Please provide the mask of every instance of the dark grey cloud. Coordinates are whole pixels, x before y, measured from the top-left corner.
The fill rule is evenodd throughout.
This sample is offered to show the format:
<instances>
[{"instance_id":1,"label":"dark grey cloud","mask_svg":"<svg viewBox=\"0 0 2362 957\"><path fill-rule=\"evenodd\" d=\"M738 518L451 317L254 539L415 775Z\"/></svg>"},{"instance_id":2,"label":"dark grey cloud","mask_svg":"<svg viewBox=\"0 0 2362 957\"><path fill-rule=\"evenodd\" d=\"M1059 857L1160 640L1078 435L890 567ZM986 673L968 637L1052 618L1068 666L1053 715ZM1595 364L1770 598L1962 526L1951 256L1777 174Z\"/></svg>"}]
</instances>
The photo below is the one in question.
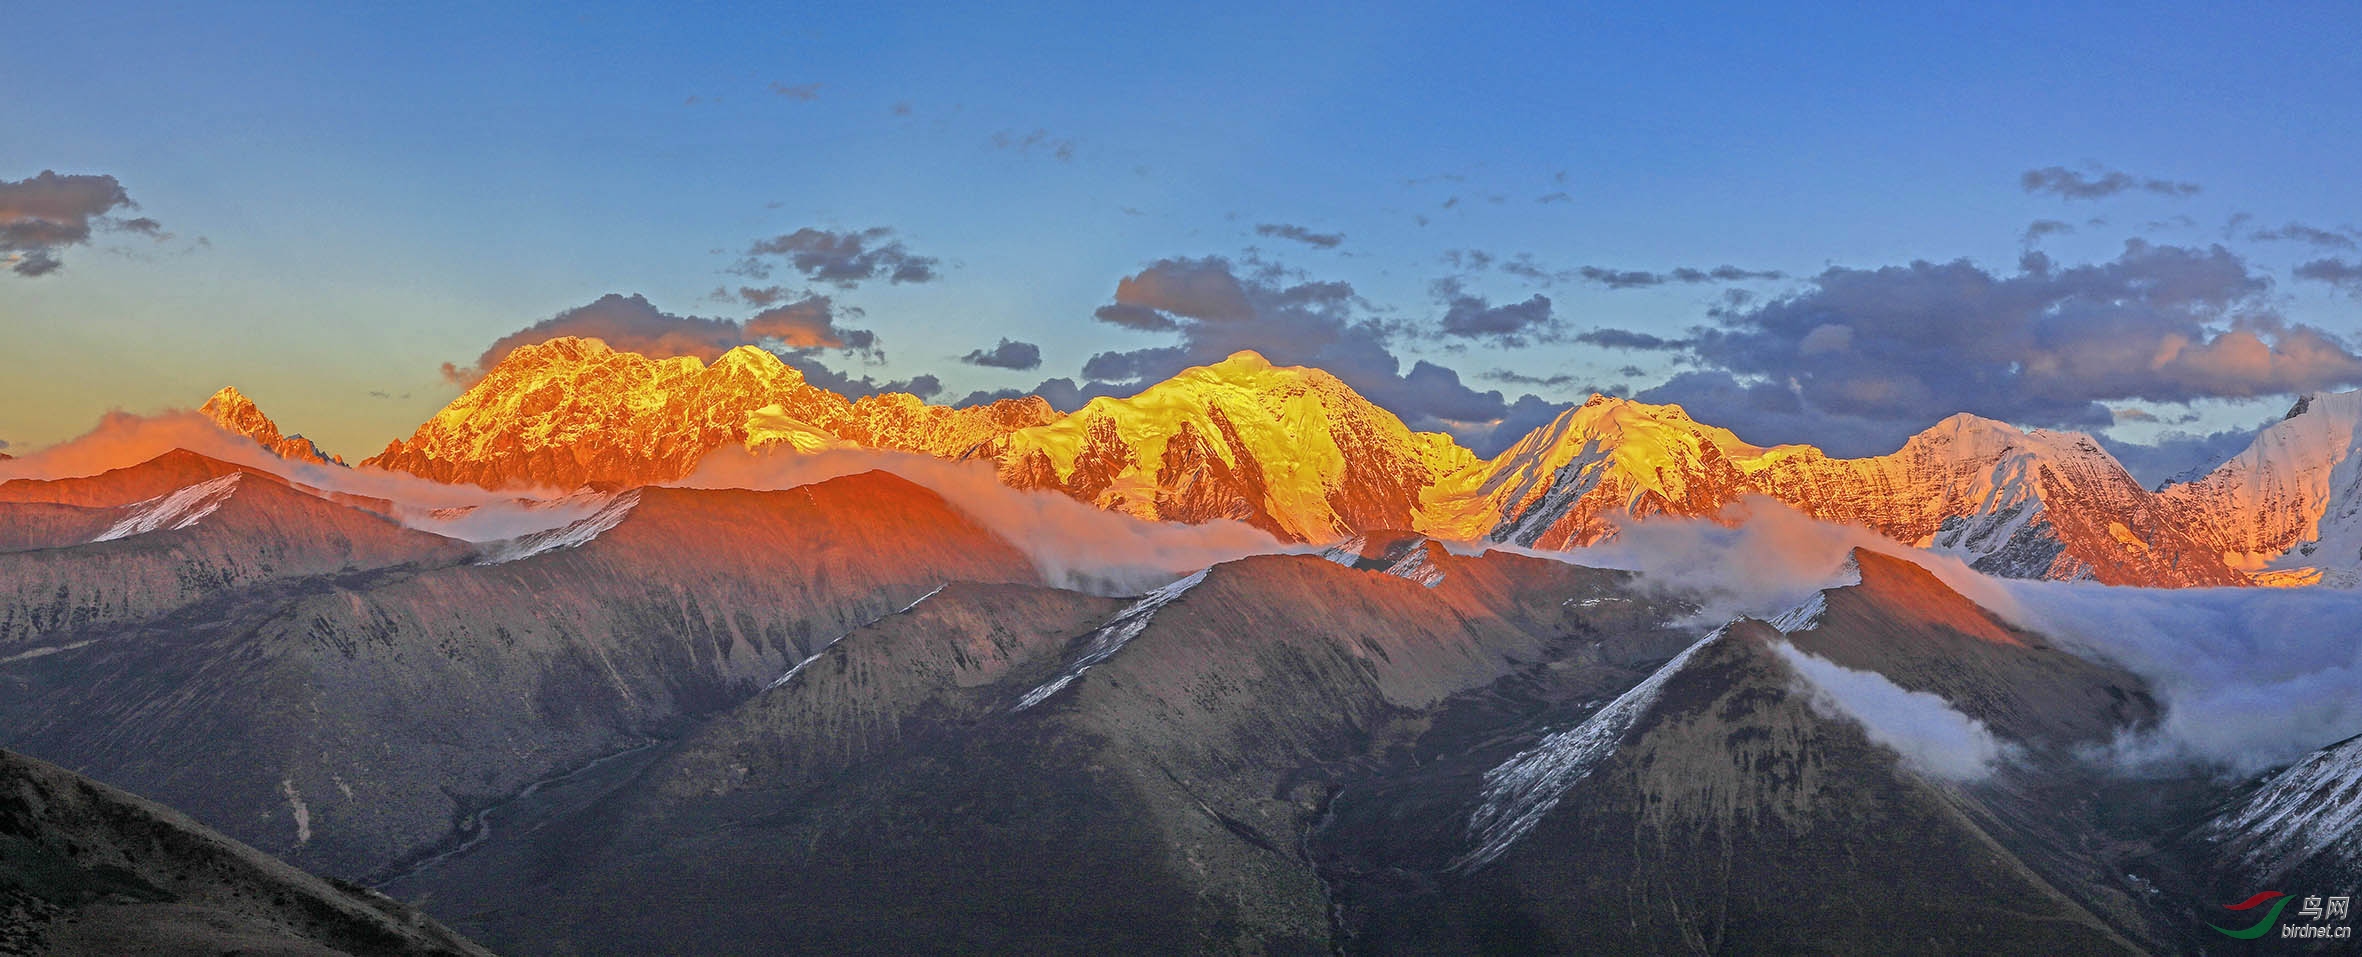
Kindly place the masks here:
<instances>
[{"instance_id":1,"label":"dark grey cloud","mask_svg":"<svg viewBox=\"0 0 2362 957\"><path fill-rule=\"evenodd\" d=\"M2334 258L2324 258L2300 264L2293 269L2292 273L2295 278L2327 283L2362 295L2362 263Z\"/></svg>"},{"instance_id":2,"label":"dark grey cloud","mask_svg":"<svg viewBox=\"0 0 2362 957\"><path fill-rule=\"evenodd\" d=\"M1672 350L1684 348L1690 344L1687 340L1670 339L1639 331L1603 327L1584 332L1574 337L1575 341L1604 348L1646 351Z\"/></svg>"},{"instance_id":3,"label":"dark grey cloud","mask_svg":"<svg viewBox=\"0 0 2362 957\"><path fill-rule=\"evenodd\" d=\"M708 362L738 345L762 345L785 357L837 350L874 359L883 358L876 336L869 330L843 327L838 318L858 314L858 310L841 309L825 296L811 295L761 311L745 321L664 313L642 296L610 293L588 304L563 311L496 340L469 366L443 363L442 376L456 384L471 385L518 347L566 336L598 338L613 348L659 358L692 356Z\"/></svg>"},{"instance_id":4,"label":"dark grey cloud","mask_svg":"<svg viewBox=\"0 0 2362 957\"><path fill-rule=\"evenodd\" d=\"M792 291L782 286L775 285L766 287L740 286L734 297L757 308L766 308L787 300L809 295L808 292ZM721 301L730 301L733 297L727 290L717 289L717 295L709 297Z\"/></svg>"},{"instance_id":5,"label":"dark grey cloud","mask_svg":"<svg viewBox=\"0 0 2362 957\"><path fill-rule=\"evenodd\" d=\"M1750 441L1812 441L1847 455L1888 451L1908 435L1956 411L2025 424L2090 429L2113 424L2108 402L2168 402L2263 396L2362 384L2362 358L2334 333L2280 319L2264 301L2269 282L2220 245L2203 249L2151 245L2134 239L2115 261L2061 268L2039 252L2025 256L2016 275L1993 274L1964 260L1869 269L1832 268L1813 278L1809 289L1754 305L1716 310L1716 326L1694 329L1681 358L1697 368L1643 394L1684 402L1710 421L1748 421L1760 430Z\"/></svg>"},{"instance_id":6,"label":"dark grey cloud","mask_svg":"<svg viewBox=\"0 0 2362 957\"><path fill-rule=\"evenodd\" d=\"M2280 227L2254 232L2249 238L2256 241L2293 241L2326 248L2358 249L2357 239L2350 231L2345 232L2328 230L2294 222L2290 222Z\"/></svg>"},{"instance_id":7,"label":"dark grey cloud","mask_svg":"<svg viewBox=\"0 0 2362 957\"><path fill-rule=\"evenodd\" d=\"M848 288L868 280L882 279L894 283L923 283L937 278L938 259L912 254L887 226L841 232L808 227L753 243L732 270L755 279L768 278L772 270L771 258L779 258L810 280Z\"/></svg>"},{"instance_id":8,"label":"dark grey cloud","mask_svg":"<svg viewBox=\"0 0 2362 957\"><path fill-rule=\"evenodd\" d=\"M2197 183L2138 177L2123 172L2094 166L2078 172L2059 165L2025 171L2020 176L2020 187L2029 194L2051 194L2066 200L2099 199L2135 190L2158 195L2179 198L2197 195L2202 189Z\"/></svg>"},{"instance_id":9,"label":"dark grey cloud","mask_svg":"<svg viewBox=\"0 0 2362 957\"><path fill-rule=\"evenodd\" d=\"M1247 286L1234 274L1231 264L1218 256L1201 259L1171 258L1157 261L1141 271L1118 281L1113 305L1169 314L1173 317L1218 322L1237 322L1254 318L1257 308L1249 302ZM1162 326L1101 315L1100 319L1137 328L1176 328L1169 317Z\"/></svg>"},{"instance_id":10,"label":"dark grey cloud","mask_svg":"<svg viewBox=\"0 0 2362 957\"><path fill-rule=\"evenodd\" d=\"M1470 249L1450 249L1441 254L1440 260L1456 270L1467 272L1480 272L1491 267L1496 260L1492 254L1480 250Z\"/></svg>"},{"instance_id":11,"label":"dark grey cloud","mask_svg":"<svg viewBox=\"0 0 2362 957\"><path fill-rule=\"evenodd\" d=\"M1258 235L1291 240L1324 249L1332 249L1340 245L1345 237L1340 233L1317 233L1304 226L1289 224L1261 224L1254 229Z\"/></svg>"},{"instance_id":12,"label":"dark grey cloud","mask_svg":"<svg viewBox=\"0 0 2362 957\"><path fill-rule=\"evenodd\" d=\"M782 362L798 370L809 384L855 399L887 392L903 392L915 395L922 399L931 399L942 394L942 385L936 376L929 374L918 375L908 379L881 381L869 376L854 377L826 366L815 355L790 353L780 355Z\"/></svg>"},{"instance_id":13,"label":"dark grey cloud","mask_svg":"<svg viewBox=\"0 0 2362 957\"><path fill-rule=\"evenodd\" d=\"M1520 373L1506 369L1493 369L1481 374L1479 378L1509 384L1548 388L1560 388L1571 385L1577 381L1577 377L1571 374L1563 373L1546 376L1537 376Z\"/></svg>"},{"instance_id":14,"label":"dark grey cloud","mask_svg":"<svg viewBox=\"0 0 2362 957\"><path fill-rule=\"evenodd\" d=\"M1496 390L1479 391L1462 382L1456 371L1423 360L1407 364L1393 352L1393 340L1408 327L1379 319L1348 283L1308 280L1272 264L1208 257L1160 259L1118 282L1114 302L1093 314L1103 322L1175 336L1173 344L1095 354L1084 365L1085 384L1057 390L1052 379L1034 391L1064 410L1099 395L1127 395L1193 366L1218 362L1235 352L1251 349L1280 365L1305 365L1324 369L1418 428L1455 428L1494 421L1507 413L1510 403Z\"/></svg>"},{"instance_id":15,"label":"dark grey cloud","mask_svg":"<svg viewBox=\"0 0 2362 957\"><path fill-rule=\"evenodd\" d=\"M60 253L65 247L87 244L95 229L111 229L135 232L162 239L161 225L151 219L110 220L106 215L118 209L137 209L124 187L111 175L85 174L63 175L47 170L17 182L0 180L0 263L21 277L39 277L56 271L64 266Z\"/></svg>"},{"instance_id":16,"label":"dark grey cloud","mask_svg":"<svg viewBox=\"0 0 2362 957\"><path fill-rule=\"evenodd\" d=\"M35 249L28 252L3 254L0 260L11 264L11 271L18 275L30 278L43 276L62 268L63 262L47 249Z\"/></svg>"},{"instance_id":17,"label":"dark grey cloud","mask_svg":"<svg viewBox=\"0 0 2362 957\"><path fill-rule=\"evenodd\" d=\"M2262 427L2229 429L2203 434L2180 430L2167 431L2145 444L2100 436L2100 443L2144 486L2154 489L2166 483L2193 480L2242 452L2252 443Z\"/></svg>"},{"instance_id":18,"label":"dark grey cloud","mask_svg":"<svg viewBox=\"0 0 2362 957\"><path fill-rule=\"evenodd\" d=\"M1729 265L1718 266L1708 269L1681 267L1664 272L1622 270L1586 265L1576 269L1573 276L1612 289L1644 288L1674 283L1691 284L1784 279L1785 273L1769 270L1748 270Z\"/></svg>"},{"instance_id":19,"label":"dark grey cloud","mask_svg":"<svg viewBox=\"0 0 2362 957\"><path fill-rule=\"evenodd\" d=\"M1042 363L1039 347L1035 344L1002 338L990 349L976 349L961 357L960 361L971 365L1016 370L1031 370L1039 367Z\"/></svg>"},{"instance_id":20,"label":"dark grey cloud","mask_svg":"<svg viewBox=\"0 0 2362 957\"><path fill-rule=\"evenodd\" d=\"M1840 456L1865 456L1894 451L1910 433L1933 423L1932 419L1915 427L1899 427L1894 423L1809 408L1792 390L1777 382L1743 382L1726 372L1693 370L1679 373L1658 386L1638 392L1634 397L1642 402L1679 404L1701 421L1731 430L1744 441L1765 445L1805 442Z\"/></svg>"},{"instance_id":21,"label":"dark grey cloud","mask_svg":"<svg viewBox=\"0 0 2362 957\"><path fill-rule=\"evenodd\" d=\"M1570 403L1552 402L1528 393L1510 404L1497 421L1457 431L1456 436L1464 446L1484 458L1496 456L1533 431L1549 424L1570 407Z\"/></svg>"},{"instance_id":22,"label":"dark grey cloud","mask_svg":"<svg viewBox=\"0 0 2362 957\"><path fill-rule=\"evenodd\" d=\"M2042 238L2049 235L2074 233L2075 229L2073 225L2060 220L2048 219L2038 219L2029 224L2021 235L2021 245L2031 246Z\"/></svg>"},{"instance_id":23,"label":"dark grey cloud","mask_svg":"<svg viewBox=\"0 0 2362 957\"><path fill-rule=\"evenodd\" d=\"M769 86L770 93L799 102L811 102L817 100L823 84L817 82L791 85L781 82L771 82Z\"/></svg>"},{"instance_id":24,"label":"dark grey cloud","mask_svg":"<svg viewBox=\"0 0 2362 957\"><path fill-rule=\"evenodd\" d=\"M860 309L840 307L827 295L807 295L800 299L765 309L745 321L743 326L746 339L781 352L810 352L824 350L841 350L866 356L874 361L884 358L875 334L869 330L843 327L836 320L841 316L858 316Z\"/></svg>"},{"instance_id":25,"label":"dark grey cloud","mask_svg":"<svg viewBox=\"0 0 2362 957\"><path fill-rule=\"evenodd\" d=\"M1532 341L1555 341L1563 337L1563 324L1553 316L1553 302L1546 296L1536 294L1520 302L1493 305L1487 298L1466 291L1458 280L1448 278L1434 283L1436 296L1447 307L1440 323L1441 332L1447 337L1484 340L1507 347L1521 347Z\"/></svg>"},{"instance_id":26,"label":"dark grey cloud","mask_svg":"<svg viewBox=\"0 0 2362 957\"><path fill-rule=\"evenodd\" d=\"M998 131L990 137L989 142L994 149L1014 151L1022 155L1030 155L1038 150L1047 153L1061 162L1072 161L1078 144L1073 139L1054 136L1044 129L1037 128L1028 132L1020 133L1013 130Z\"/></svg>"},{"instance_id":27,"label":"dark grey cloud","mask_svg":"<svg viewBox=\"0 0 2362 957\"><path fill-rule=\"evenodd\" d=\"M1024 398L1029 395L1039 396L1054 408L1069 411L1080 407L1088 400L1073 379L1060 377L1046 380L1032 389L977 390L951 403L954 407L964 408L1003 400Z\"/></svg>"}]
</instances>

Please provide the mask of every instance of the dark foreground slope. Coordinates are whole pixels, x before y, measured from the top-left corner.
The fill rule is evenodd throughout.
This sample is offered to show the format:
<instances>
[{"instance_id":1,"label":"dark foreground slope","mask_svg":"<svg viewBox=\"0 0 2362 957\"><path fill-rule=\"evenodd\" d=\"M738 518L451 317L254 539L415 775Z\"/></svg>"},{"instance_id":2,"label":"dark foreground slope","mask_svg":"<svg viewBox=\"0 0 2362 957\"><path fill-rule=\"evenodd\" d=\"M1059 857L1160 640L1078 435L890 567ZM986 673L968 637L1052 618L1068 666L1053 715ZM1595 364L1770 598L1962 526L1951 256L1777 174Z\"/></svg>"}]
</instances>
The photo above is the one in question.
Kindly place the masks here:
<instances>
[{"instance_id":1,"label":"dark foreground slope","mask_svg":"<svg viewBox=\"0 0 2362 957\"><path fill-rule=\"evenodd\" d=\"M1462 559L1415 538L1375 546L1371 571L1309 556L1266 556L1220 565L1128 604L1033 587L952 587L844 638L779 686L714 719L607 792L387 888L518 952L1327 952L1332 942L1328 895L1301 845L1337 788L1368 773L1455 695L1488 696L1514 711L1559 693L1612 693L1691 640L1661 623L1685 610L1628 594L1628 576L1508 555Z\"/></svg>"},{"instance_id":2,"label":"dark foreground slope","mask_svg":"<svg viewBox=\"0 0 2362 957\"><path fill-rule=\"evenodd\" d=\"M201 826L177 812L44 762L0 750L0 955L473 955L489 953L407 906L373 892L315 877Z\"/></svg>"},{"instance_id":3,"label":"dark foreground slope","mask_svg":"<svg viewBox=\"0 0 2362 957\"><path fill-rule=\"evenodd\" d=\"M758 952L1503 953L2117 953L2185 949L2195 940L2122 875L2152 864L2141 821L2114 821L2091 807L2102 777L2075 764L2076 750L2155 720L2155 707L2134 675L2068 655L2002 623L1909 563L1863 555L1859 583L1830 590L1779 626L1741 621L1704 639L1667 625L1687 609L1646 596L1625 575L1500 554L1458 557L1417 538L1384 538L1320 558L1275 555L1224 564L1126 604L1031 586L952 586L846 636L780 683L622 770L581 786L387 888L500 947L524 953ZM1813 683L1801 661L1866 677L1980 729L1994 753L1968 769L1924 762Z\"/></svg>"}]
</instances>

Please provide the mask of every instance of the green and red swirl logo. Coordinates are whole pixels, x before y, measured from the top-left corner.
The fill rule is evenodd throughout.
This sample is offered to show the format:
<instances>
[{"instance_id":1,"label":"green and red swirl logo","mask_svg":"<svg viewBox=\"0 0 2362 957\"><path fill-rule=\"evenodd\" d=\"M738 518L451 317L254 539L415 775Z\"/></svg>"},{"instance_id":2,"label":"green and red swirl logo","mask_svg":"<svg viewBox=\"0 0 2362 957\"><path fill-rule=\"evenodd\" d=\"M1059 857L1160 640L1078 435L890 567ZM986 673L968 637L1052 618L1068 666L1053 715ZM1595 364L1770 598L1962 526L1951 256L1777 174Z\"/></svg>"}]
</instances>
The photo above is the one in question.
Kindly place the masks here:
<instances>
[{"instance_id":1,"label":"green and red swirl logo","mask_svg":"<svg viewBox=\"0 0 2362 957\"><path fill-rule=\"evenodd\" d=\"M2256 894L2239 903L2223 905L2227 910L2245 912L2269 903L2270 907L2256 923L2243 929L2234 930L2211 924L2211 928L2231 938L2248 940L2259 939L2270 933L2282 911L2292 898L2279 891L2264 891Z\"/></svg>"}]
</instances>

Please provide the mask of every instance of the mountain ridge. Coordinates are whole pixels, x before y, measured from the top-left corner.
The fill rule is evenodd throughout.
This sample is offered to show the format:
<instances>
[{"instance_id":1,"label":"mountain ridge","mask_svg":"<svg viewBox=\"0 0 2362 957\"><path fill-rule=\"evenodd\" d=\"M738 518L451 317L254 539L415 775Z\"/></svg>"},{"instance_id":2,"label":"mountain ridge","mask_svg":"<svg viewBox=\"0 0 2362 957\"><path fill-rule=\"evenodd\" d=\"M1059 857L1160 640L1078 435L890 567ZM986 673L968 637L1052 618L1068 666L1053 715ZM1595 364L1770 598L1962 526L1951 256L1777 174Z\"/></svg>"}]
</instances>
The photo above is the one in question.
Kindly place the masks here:
<instances>
[{"instance_id":1,"label":"mountain ridge","mask_svg":"<svg viewBox=\"0 0 2362 957\"><path fill-rule=\"evenodd\" d=\"M626 487L678 481L723 444L767 455L862 447L987 463L1008 486L1057 492L1105 509L1163 522L1243 521L1285 540L1324 545L1378 529L1413 529L1442 538L1568 549L1610 541L1628 522L1664 517L1714 520L1743 496L1766 495L1817 519L1864 526L1901 543L1951 553L1994 575L2177 587L2362 581L2362 392L2307 396L2247 451L2193 481L2145 489L2090 435L2025 429L1962 412L1940 421L1886 455L1837 459L1808 444L1760 446L1668 406L1594 394L1490 459L1480 459L1445 433L1417 432L1325 370L1275 365L1251 350L1182 372L1128 397L1101 397L1062 415L1036 395L958 409L899 392L850 399L813 385L773 354L747 345L706 363L691 356L655 360L589 339L563 337L519 348L408 438L360 465L492 488ZM215 397L216 420L271 447L276 427L232 388Z\"/></svg>"}]
</instances>

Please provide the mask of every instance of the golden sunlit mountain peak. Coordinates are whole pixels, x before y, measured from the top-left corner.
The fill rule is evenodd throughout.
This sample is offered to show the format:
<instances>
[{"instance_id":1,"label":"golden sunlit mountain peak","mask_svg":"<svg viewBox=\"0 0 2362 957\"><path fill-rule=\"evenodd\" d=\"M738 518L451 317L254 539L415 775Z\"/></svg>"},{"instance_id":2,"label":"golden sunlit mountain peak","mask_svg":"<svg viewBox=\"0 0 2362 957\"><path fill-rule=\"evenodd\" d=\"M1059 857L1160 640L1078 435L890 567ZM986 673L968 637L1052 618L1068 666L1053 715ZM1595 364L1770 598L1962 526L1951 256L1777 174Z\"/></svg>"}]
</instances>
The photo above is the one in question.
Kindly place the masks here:
<instances>
[{"instance_id":1,"label":"golden sunlit mountain peak","mask_svg":"<svg viewBox=\"0 0 2362 957\"><path fill-rule=\"evenodd\" d=\"M1053 420L1057 413L1036 396L961 409L929 405L916 396L890 392L855 400L809 384L802 373L768 350L753 346L734 347L708 363L692 355L659 359L613 348L595 337L560 337L516 348L407 440L395 442L363 464L491 488L534 487L569 489L592 483L634 486L674 481L690 474L708 451L725 445L806 452L845 447L885 448L954 457L1005 431Z\"/></svg>"},{"instance_id":2,"label":"golden sunlit mountain peak","mask_svg":"<svg viewBox=\"0 0 2362 957\"><path fill-rule=\"evenodd\" d=\"M1432 487L1477 461L1446 434L1416 432L1330 373L1310 367L1275 366L1255 351L1241 351L1213 364L1189 368L1128 398L1100 397L1059 421L1010 433L987 451L1000 461L1003 479L1021 488L1053 488L1106 508L1164 520L1238 519L1288 539L1327 542L1373 527L1412 527Z\"/></svg>"},{"instance_id":3,"label":"golden sunlit mountain peak","mask_svg":"<svg viewBox=\"0 0 2362 957\"><path fill-rule=\"evenodd\" d=\"M343 464L343 459L329 455L301 435L282 435L277 424L250 399L234 386L223 386L200 407L199 412L226 430L250 439L283 458L317 464Z\"/></svg>"}]
</instances>

